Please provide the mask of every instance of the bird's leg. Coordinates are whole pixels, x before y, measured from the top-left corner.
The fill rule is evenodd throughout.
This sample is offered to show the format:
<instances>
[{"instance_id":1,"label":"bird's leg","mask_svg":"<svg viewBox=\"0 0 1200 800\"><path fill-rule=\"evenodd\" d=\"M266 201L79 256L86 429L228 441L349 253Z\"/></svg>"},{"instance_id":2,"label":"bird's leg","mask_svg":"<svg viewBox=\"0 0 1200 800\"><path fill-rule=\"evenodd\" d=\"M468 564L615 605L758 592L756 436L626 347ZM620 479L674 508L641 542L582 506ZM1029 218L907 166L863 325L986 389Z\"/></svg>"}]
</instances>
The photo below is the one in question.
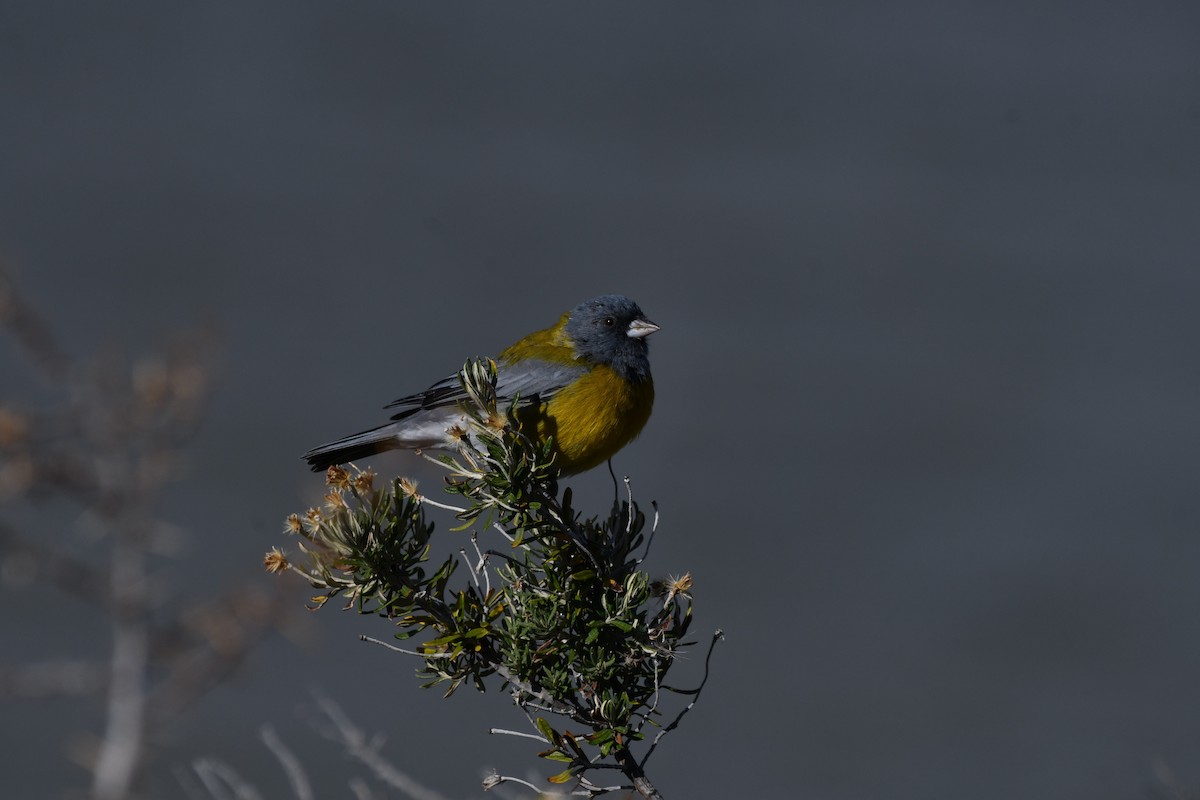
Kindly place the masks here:
<instances>
[{"instance_id":1,"label":"bird's leg","mask_svg":"<svg viewBox=\"0 0 1200 800\"><path fill-rule=\"evenodd\" d=\"M611 458L607 462L608 470L612 479L614 490L614 509L619 508L619 484L614 471Z\"/></svg>"}]
</instances>

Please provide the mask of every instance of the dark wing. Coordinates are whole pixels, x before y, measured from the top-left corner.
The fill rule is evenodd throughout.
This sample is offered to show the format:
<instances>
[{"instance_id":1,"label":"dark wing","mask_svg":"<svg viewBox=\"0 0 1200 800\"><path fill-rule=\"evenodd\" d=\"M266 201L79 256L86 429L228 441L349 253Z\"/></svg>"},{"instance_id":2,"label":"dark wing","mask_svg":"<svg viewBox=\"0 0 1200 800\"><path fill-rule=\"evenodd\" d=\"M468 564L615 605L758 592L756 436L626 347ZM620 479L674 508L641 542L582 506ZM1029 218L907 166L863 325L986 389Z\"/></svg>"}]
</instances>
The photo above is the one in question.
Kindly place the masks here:
<instances>
[{"instance_id":1,"label":"dark wing","mask_svg":"<svg viewBox=\"0 0 1200 800\"><path fill-rule=\"evenodd\" d=\"M438 408L455 405L459 401L465 397L457 375L452 375L434 384L422 392L399 398L386 405L385 408L400 408L390 419L397 420L405 418L421 410Z\"/></svg>"},{"instance_id":2,"label":"dark wing","mask_svg":"<svg viewBox=\"0 0 1200 800\"><path fill-rule=\"evenodd\" d=\"M527 359L516 363L501 362L497 366L497 393L500 400L510 400L518 395L524 400L544 401L588 371L588 367L583 364L563 364L535 359ZM403 419L419 411L454 406L467 397L459 382L459 378L456 373L434 384L422 392L397 399L384 407L401 409L390 418L394 420Z\"/></svg>"}]
</instances>

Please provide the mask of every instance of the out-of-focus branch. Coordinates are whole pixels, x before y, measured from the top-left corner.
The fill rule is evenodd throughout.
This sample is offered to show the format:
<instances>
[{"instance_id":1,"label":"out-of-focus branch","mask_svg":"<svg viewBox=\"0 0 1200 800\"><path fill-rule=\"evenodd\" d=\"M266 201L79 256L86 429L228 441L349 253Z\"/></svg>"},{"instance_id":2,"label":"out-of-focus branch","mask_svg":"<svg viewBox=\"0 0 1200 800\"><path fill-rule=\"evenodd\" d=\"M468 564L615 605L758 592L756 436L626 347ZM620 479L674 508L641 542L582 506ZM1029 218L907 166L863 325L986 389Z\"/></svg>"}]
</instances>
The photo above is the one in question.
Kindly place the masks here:
<instances>
[{"instance_id":1,"label":"out-of-focus branch","mask_svg":"<svg viewBox=\"0 0 1200 800\"><path fill-rule=\"evenodd\" d=\"M337 743L354 760L368 767L380 782L414 800L446 800L441 795L423 786L399 771L379 753L381 742L378 737L370 741L350 720L338 705L324 696L316 695L316 703L323 717L314 725L321 735ZM190 800L255 800L260 797L259 791L241 778L231 765L213 758L201 758L190 762L190 770L176 769L176 778ZM260 728L260 739L283 768L295 800L313 800L315 792L300 760L270 724ZM357 800L373 800L374 794L366 781L357 775L349 779L348 786Z\"/></svg>"},{"instance_id":2,"label":"out-of-focus branch","mask_svg":"<svg viewBox=\"0 0 1200 800\"><path fill-rule=\"evenodd\" d=\"M314 800L314 794L310 783L300 761L286 745L271 726L265 724L260 731L260 736L264 743L280 763L286 773L297 800Z\"/></svg>"},{"instance_id":3,"label":"out-of-focus branch","mask_svg":"<svg viewBox=\"0 0 1200 800\"><path fill-rule=\"evenodd\" d=\"M95 800L121 800L131 792L145 745L145 724L150 645L150 631L147 617L148 583L143 520L131 520L114 528L110 592L113 599L113 646L105 732L97 759L93 784Z\"/></svg>"},{"instance_id":4,"label":"out-of-focus branch","mask_svg":"<svg viewBox=\"0 0 1200 800\"><path fill-rule=\"evenodd\" d=\"M109 674L107 666L92 662L79 660L59 660L0 667L0 698L35 698L69 696L87 696L96 694L106 688Z\"/></svg>"},{"instance_id":5,"label":"out-of-focus branch","mask_svg":"<svg viewBox=\"0 0 1200 800\"><path fill-rule=\"evenodd\" d=\"M1156 757L1151 764L1151 770L1154 780L1151 790L1151 796L1157 800L1200 800L1200 787L1190 787L1185 784L1167 762L1160 757Z\"/></svg>"},{"instance_id":6,"label":"out-of-focus branch","mask_svg":"<svg viewBox=\"0 0 1200 800\"><path fill-rule=\"evenodd\" d=\"M23 298L16 289L8 266L0 261L0 323L46 377L53 382L60 382L65 379L71 364L70 359L58 344L48 325Z\"/></svg>"},{"instance_id":7,"label":"out-of-focus branch","mask_svg":"<svg viewBox=\"0 0 1200 800\"><path fill-rule=\"evenodd\" d=\"M242 587L232 589L207 604L186 611L173 626L155 633L155 661L167 666L167 676L151 689L147 732L152 736L164 729L182 713L205 696L214 687L231 677L270 631L288 627L297 622L294 610L288 606L283 591L269 592Z\"/></svg>"},{"instance_id":8,"label":"out-of-focus branch","mask_svg":"<svg viewBox=\"0 0 1200 800\"><path fill-rule=\"evenodd\" d=\"M277 595L235 588L223 596L211 592L192 606L153 592L152 554L162 553L177 534L159 515L164 488L182 476L186 450L202 416L210 389L215 339L209 332L175 337L156 354L125 359L112 352L75 360L62 349L48 324L20 294L4 264L0 263L0 328L46 380L57 401L39 403L37 410L22 410L16 397L0 397L0 499L60 500L73 505L87 526L88 556L73 553L67 534L54 531L16 531L0 522L0 580L10 589L51 586L83 601L90 611L107 615L112 631L108 664L64 662L35 682L28 665L0 666L0 695L106 693L105 729L94 753L92 795L97 800L124 800L134 795L156 734L215 685L226 679L274 625L294 616ZM222 780L215 770L196 771L212 787ZM97 543L107 545L107 553L97 555Z\"/></svg>"},{"instance_id":9,"label":"out-of-focus branch","mask_svg":"<svg viewBox=\"0 0 1200 800\"><path fill-rule=\"evenodd\" d=\"M215 759L199 759L192 763L192 767L205 789L214 800L262 800L260 793L228 765Z\"/></svg>"},{"instance_id":10,"label":"out-of-focus branch","mask_svg":"<svg viewBox=\"0 0 1200 800\"><path fill-rule=\"evenodd\" d=\"M357 727L334 701L323 695L317 694L314 699L329 725L322 725L319 730L345 750L348 755L371 770L379 780L400 791L413 800L447 800L443 795L421 784L398 769L379 753L381 742L370 740L363 731Z\"/></svg>"},{"instance_id":11,"label":"out-of-focus branch","mask_svg":"<svg viewBox=\"0 0 1200 800\"><path fill-rule=\"evenodd\" d=\"M23 537L0 522L0 552L8 559L17 559L29 565L30 574L21 580L35 580L51 584L63 592L74 596L92 606L106 609L110 604L109 585L102 571L81 559L59 552Z\"/></svg>"}]
</instances>

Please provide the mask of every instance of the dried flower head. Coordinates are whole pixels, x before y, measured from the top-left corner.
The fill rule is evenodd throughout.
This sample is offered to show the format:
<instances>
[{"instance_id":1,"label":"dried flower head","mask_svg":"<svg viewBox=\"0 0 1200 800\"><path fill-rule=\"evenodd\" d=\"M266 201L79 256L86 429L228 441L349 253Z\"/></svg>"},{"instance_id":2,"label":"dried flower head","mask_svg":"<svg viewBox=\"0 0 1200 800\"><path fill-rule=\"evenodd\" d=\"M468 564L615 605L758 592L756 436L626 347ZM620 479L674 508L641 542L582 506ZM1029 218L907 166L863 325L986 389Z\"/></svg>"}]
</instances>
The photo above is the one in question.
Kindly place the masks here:
<instances>
[{"instance_id":1,"label":"dried flower head","mask_svg":"<svg viewBox=\"0 0 1200 800\"><path fill-rule=\"evenodd\" d=\"M303 523L299 515L295 513L291 513L285 520L284 532L290 534L300 534L303 530Z\"/></svg>"},{"instance_id":2,"label":"dried flower head","mask_svg":"<svg viewBox=\"0 0 1200 800\"><path fill-rule=\"evenodd\" d=\"M263 563L266 571L272 574L277 574L285 571L289 568L290 564L284 553L278 548L273 548L264 555Z\"/></svg>"},{"instance_id":3,"label":"dried flower head","mask_svg":"<svg viewBox=\"0 0 1200 800\"><path fill-rule=\"evenodd\" d=\"M669 590L675 593L687 595L693 586L693 579L689 571L681 576L669 576L668 583Z\"/></svg>"},{"instance_id":4,"label":"dried flower head","mask_svg":"<svg viewBox=\"0 0 1200 800\"><path fill-rule=\"evenodd\" d=\"M0 465L0 498L20 496L28 492L38 479L37 468L32 458L28 454L22 453L14 457L6 458Z\"/></svg>"},{"instance_id":5,"label":"dried flower head","mask_svg":"<svg viewBox=\"0 0 1200 800\"><path fill-rule=\"evenodd\" d=\"M310 508L305 513L303 522L306 529L311 533L315 533L319 528L323 520L320 510L316 508Z\"/></svg>"},{"instance_id":6,"label":"dried flower head","mask_svg":"<svg viewBox=\"0 0 1200 800\"><path fill-rule=\"evenodd\" d=\"M159 407L167 401L170 390L170 383L167 365L160 358L146 358L138 361L133 367L132 382L134 391L139 401L145 406L153 408Z\"/></svg>"},{"instance_id":7,"label":"dried flower head","mask_svg":"<svg viewBox=\"0 0 1200 800\"><path fill-rule=\"evenodd\" d=\"M326 481L327 485L344 490L350 488L351 478L349 471L343 467L336 465L332 465L327 469L326 476Z\"/></svg>"},{"instance_id":8,"label":"dried flower head","mask_svg":"<svg viewBox=\"0 0 1200 800\"><path fill-rule=\"evenodd\" d=\"M347 507L341 491L337 490L329 493L325 495L326 507L335 513Z\"/></svg>"},{"instance_id":9,"label":"dried flower head","mask_svg":"<svg viewBox=\"0 0 1200 800\"><path fill-rule=\"evenodd\" d=\"M654 581L651 588L654 595L665 597L665 602L670 603L678 594L690 599L690 591L693 585L693 580L690 573L686 573L681 576L670 576Z\"/></svg>"},{"instance_id":10,"label":"dried flower head","mask_svg":"<svg viewBox=\"0 0 1200 800\"><path fill-rule=\"evenodd\" d=\"M419 500L421 496L417 490L417 484L405 476L399 479L399 486L403 494L408 497Z\"/></svg>"},{"instance_id":11,"label":"dried flower head","mask_svg":"<svg viewBox=\"0 0 1200 800\"><path fill-rule=\"evenodd\" d=\"M11 446L25 437L28 427L26 419L22 416L8 409L0 408L0 447Z\"/></svg>"},{"instance_id":12,"label":"dried flower head","mask_svg":"<svg viewBox=\"0 0 1200 800\"><path fill-rule=\"evenodd\" d=\"M690 573L685 573L681 576L668 576L665 582L666 596L666 602L670 602L678 595L691 599L690 592L693 585L693 579Z\"/></svg>"},{"instance_id":13,"label":"dried flower head","mask_svg":"<svg viewBox=\"0 0 1200 800\"><path fill-rule=\"evenodd\" d=\"M456 424L452 424L446 431L447 436L453 441L457 443L466 440L468 436L468 431L462 425Z\"/></svg>"},{"instance_id":14,"label":"dried flower head","mask_svg":"<svg viewBox=\"0 0 1200 800\"><path fill-rule=\"evenodd\" d=\"M373 482L375 477L375 473L369 470L359 472L354 476L351 482L353 489L360 494L366 495L373 491Z\"/></svg>"}]
</instances>

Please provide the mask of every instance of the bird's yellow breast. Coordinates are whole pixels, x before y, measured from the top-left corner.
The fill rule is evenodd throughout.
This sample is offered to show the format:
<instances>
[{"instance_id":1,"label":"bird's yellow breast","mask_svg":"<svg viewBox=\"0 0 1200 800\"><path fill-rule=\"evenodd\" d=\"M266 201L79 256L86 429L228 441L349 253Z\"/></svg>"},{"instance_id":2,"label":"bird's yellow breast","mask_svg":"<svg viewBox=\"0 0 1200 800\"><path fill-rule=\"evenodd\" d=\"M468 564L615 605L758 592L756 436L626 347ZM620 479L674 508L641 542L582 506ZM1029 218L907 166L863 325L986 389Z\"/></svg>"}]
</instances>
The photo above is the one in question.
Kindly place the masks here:
<instances>
[{"instance_id":1,"label":"bird's yellow breast","mask_svg":"<svg viewBox=\"0 0 1200 800\"><path fill-rule=\"evenodd\" d=\"M540 409L536 419L538 438L554 437L557 463L561 474L568 475L584 471L603 463L639 434L651 415L654 397L653 383L651 379L636 383L628 382L607 365L596 365L587 373L558 392Z\"/></svg>"}]
</instances>

